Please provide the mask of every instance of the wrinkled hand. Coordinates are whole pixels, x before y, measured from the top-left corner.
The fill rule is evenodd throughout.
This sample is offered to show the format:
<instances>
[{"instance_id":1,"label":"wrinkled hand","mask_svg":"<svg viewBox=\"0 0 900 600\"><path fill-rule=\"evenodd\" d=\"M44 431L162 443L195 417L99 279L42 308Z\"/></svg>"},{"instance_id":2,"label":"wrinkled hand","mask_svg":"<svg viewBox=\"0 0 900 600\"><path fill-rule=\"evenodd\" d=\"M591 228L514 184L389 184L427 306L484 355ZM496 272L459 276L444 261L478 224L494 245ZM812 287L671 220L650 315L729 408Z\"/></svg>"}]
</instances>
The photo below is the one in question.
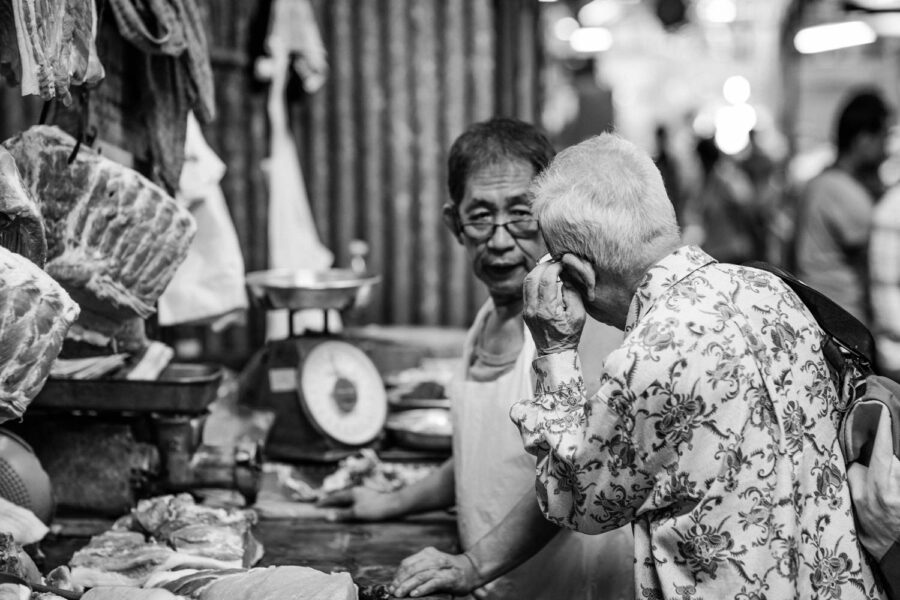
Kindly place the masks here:
<instances>
[{"instance_id":1,"label":"wrinkled hand","mask_svg":"<svg viewBox=\"0 0 900 600\"><path fill-rule=\"evenodd\" d=\"M381 521L397 516L400 512L397 501L393 494L380 492L364 487L356 487L332 493L321 500L316 505L320 507L333 508L326 518L330 521Z\"/></svg>"},{"instance_id":2,"label":"wrinkled hand","mask_svg":"<svg viewBox=\"0 0 900 600\"><path fill-rule=\"evenodd\" d=\"M557 262L549 262L538 265L526 276L523 289L524 295L524 306L523 317L532 335L539 355L543 355L577 349L586 317L584 306L581 297L575 289L560 280L562 265Z\"/></svg>"},{"instance_id":3,"label":"wrinkled hand","mask_svg":"<svg viewBox=\"0 0 900 600\"><path fill-rule=\"evenodd\" d=\"M848 478L854 506L860 525L858 532L862 546L879 561L897 539L900 528L900 461L893 453L891 418L883 412L876 436L868 468L858 463L853 463L848 470Z\"/></svg>"},{"instance_id":4,"label":"wrinkled hand","mask_svg":"<svg viewBox=\"0 0 900 600\"><path fill-rule=\"evenodd\" d=\"M478 574L474 565L466 554L453 555L439 551L431 546L402 561L391 585L391 593L398 597L416 597L436 593L450 593L456 595L466 595L478 586Z\"/></svg>"}]
</instances>

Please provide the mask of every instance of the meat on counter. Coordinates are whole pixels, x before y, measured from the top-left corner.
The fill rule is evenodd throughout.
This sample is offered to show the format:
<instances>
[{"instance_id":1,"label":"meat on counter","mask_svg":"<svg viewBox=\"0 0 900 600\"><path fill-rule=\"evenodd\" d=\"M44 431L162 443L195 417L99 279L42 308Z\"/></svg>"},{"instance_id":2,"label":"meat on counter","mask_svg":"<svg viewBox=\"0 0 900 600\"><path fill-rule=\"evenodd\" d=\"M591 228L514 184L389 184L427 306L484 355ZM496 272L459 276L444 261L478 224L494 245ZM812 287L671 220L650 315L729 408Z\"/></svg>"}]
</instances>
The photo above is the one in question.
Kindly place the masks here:
<instances>
[{"instance_id":1,"label":"meat on counter","mask_svg":"<svg viewBox=\"0 0 900 600\"><path fill-rule=\"evenodd\" d=\"M124 585L138 587L144 585L152 576L178 569L238 569L251 566L262 558L263 550L261 544L251 535L250 528L256 521L255 512L248 510L215 508L197 505L189 494L163 496L140 501L131 514L121 519L108 531L93 537L87 545L75 553L69 563L73 581L85 587Z\"/></svg>"}]
</instances>

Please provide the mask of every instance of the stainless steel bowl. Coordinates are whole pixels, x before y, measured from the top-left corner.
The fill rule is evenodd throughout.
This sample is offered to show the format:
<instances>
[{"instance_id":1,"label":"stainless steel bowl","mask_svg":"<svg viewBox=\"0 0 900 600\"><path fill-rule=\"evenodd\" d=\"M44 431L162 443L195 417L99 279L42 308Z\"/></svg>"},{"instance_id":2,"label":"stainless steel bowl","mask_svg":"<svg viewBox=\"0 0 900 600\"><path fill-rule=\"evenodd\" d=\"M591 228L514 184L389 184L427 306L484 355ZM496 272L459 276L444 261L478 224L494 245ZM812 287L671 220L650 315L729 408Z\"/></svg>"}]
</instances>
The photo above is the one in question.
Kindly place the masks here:
<instances>
[{"instance_id":1,"label":"stainless steel bowl","mask_svg":"<svg viewBox=\"0 0 900 600\"><path fill-rule=\"evenodd\" d=\"M380 275L365 274L361 275L349 269L331 269L323 271L279 269L247 273L245 280L251 295L267 309L287 309L291 310L314 309L329 309L344 310L353 305L361 289L379 283L381 279Z\"/></svg>"}]
</instances>

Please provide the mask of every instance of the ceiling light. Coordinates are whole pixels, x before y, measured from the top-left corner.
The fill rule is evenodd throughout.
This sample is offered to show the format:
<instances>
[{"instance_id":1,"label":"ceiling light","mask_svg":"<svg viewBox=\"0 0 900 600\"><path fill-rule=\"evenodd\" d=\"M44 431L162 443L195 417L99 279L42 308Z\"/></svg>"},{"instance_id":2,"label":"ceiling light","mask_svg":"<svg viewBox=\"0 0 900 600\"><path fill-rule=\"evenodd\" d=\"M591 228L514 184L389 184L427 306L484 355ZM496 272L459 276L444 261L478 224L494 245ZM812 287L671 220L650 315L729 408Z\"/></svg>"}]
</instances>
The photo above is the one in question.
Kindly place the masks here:
<instances>
[{"instance_id":1,"label":"ceiling light","mask_svg":"<svg viewBox=\"0 0 900 600\"><path fill-rule=\"evenodd\" d=\"M798 31L794 38L794 45L798 52L805 54L817 53L872 43L876 40L877 36L874 30L868 25L861 21L851 21L847 22L813 26Z\"/></svg>"},{"instance_id":2,"label":"ceiling light","mask_svg":"<svg viewBox=\"0 0 900 600\"><path fill-rule=\"evenodd\" d=\"M757 114L755 109L747 103L734 106L723 106L716 111L715 118L715 122L716 130L742 130L747 132L753 129L757 123Z\"/></svg>"},{"instance_id":3,"label":"ceiling light","mask_svg":"<svg viewBox=\"0 0 900 600\"><path fill-rule=\"evenodd\" d=\"M883 12L866 16L865 21L875 32L878 37L900 37L900 13Z\"/></svg>"},{"instance_id":4,"label":"ceiling light","mask_svg":"<svg viewBox=\"0 0 900 600\"><path fill-rule=\"evenodd\" d=\"M600 27L583 27L573 32L569 40L572 49L577 52L586 53L594 53L606 51L612 46L612 35L608 29Z\"/></svg>"},{"instance_id":5,"label":"ceiling light","mask_svg":"<svg viewBox=\"0 0 900 600\"><path fill-rule=\"evenodd\" d=\"M578 13L578 20L583 27L596 27L608 24L620 18L622 13L622 8L620 4L614 0L593 0L581 8Z\"/></svg>"},{"instance_id":6,"label":"ceiling light","mask_svg":"<svg viewBox=\"0 0 900 600\"><path fill-rule=\"evenodd\" d=\"M717 129L714 139L717 147L723 152L730 155L739 154L749 143L749 133L745 130L738 128L727 128L725 129Z\"/></svg>"},{"instance_id":7,"label":"ceiling light","mask_svg":"<svg viewBox=\"0 0 900 600\"><path fill-rule=\"evenodd\" d=\"M896 11L900 10L900 0L853 0L851 1L845 1L846 6L851 9L855 8L870 11Z\"/></svg>"},{"instance_id":8,"label":"ceiling light","mask_svg":"<svg viewBox=\"0 0 900 600\"><path fill-rule=\"evenodd\" d=\"M578 21L571 17L563 17L556 21L553 26L553 32L556 38L564 42L569 41L573 33L580 28Z\"/></svg>"},{"instance_id":9,"label":"ceiling light","mask_svg":"<svg viewBox=\"0 0 900 600\"><path fill-rule=\"evenodd\" d=\"M749 81L743 76L736 75L727 78L723 85L722 93L726 101L734 105L739 105L747 102L751 93L751 87Z\"/></svg>"},{"instance_id":10,"label":"ceiling light","mask_svg":"<svg viewBox=\"0 0 900 600\"><path fill-rule=\"evenodd\" d=\"M700 18L708 22L725 24L735 22L737 15L737 8L734 0L701 0L697 6L697 13Z\"/></svg>"}]
</instances>

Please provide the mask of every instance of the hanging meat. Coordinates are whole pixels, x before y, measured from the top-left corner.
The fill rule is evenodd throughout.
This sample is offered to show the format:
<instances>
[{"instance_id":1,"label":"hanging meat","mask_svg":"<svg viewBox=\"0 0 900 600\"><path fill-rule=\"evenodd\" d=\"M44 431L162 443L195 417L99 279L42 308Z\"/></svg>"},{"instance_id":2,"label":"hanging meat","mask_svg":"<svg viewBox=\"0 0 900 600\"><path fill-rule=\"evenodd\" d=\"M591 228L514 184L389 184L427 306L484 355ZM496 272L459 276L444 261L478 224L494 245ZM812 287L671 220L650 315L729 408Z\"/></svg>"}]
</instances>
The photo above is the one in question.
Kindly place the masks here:
<instances>
[{"instance_id":1,"label":"hanging meat","mask_svg":"<svg viewBox=\"0 0 900 600\"><path fill-rule=\"evenodd\" d=\"M29 260L0 246L0 423L21 417L29 403L44 385L52 363L60 351L66 332L79 313L78 307L56 281Z\"/></svg>"},{"instance_id":2,"label":"hanging meat","mask_svg":"<svg viewBox=\"0 0 900 600\"><path fill-rule=\"evenodd\" d=\"M37 94L47 101L57 97L68 107L71 103L70 85L96 84L103 78L104 72L96 50L97 13L94 0L0 0L0 72L11 85L21 85L23 95Z\"/></svg>"},{"instance_id":3,"label":"hanging meat","mask_svg":"<svg viewBox=\"0 0 900 600\"><path fill-rule=\"evenodd\" d=\"M47 246L43 220L35 201L25 189L13 157L5 148L0 147L0 245L29 259L40 267L44 266L46 260Z\"/></svg>"},{"instance_id":4,"label":"hanging meat","mask_svg":"<svg viewBox=\"0 0 900 600\"><path fill-rule=\"evenodd\" d=\"M46 270L69 292L82 308L79 326L110 337L132 318L148 318L155 310L155 303L184 259L197 227L188 209L140 174L84 147L80 148L74 161L69 164L76 140L55 126L35 126L3 143L15 159L26 188L36 200L46 225L48 250Z\"/></svg>"}]
</instances>

